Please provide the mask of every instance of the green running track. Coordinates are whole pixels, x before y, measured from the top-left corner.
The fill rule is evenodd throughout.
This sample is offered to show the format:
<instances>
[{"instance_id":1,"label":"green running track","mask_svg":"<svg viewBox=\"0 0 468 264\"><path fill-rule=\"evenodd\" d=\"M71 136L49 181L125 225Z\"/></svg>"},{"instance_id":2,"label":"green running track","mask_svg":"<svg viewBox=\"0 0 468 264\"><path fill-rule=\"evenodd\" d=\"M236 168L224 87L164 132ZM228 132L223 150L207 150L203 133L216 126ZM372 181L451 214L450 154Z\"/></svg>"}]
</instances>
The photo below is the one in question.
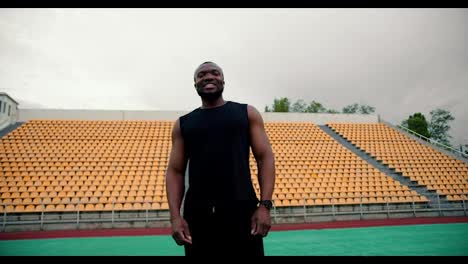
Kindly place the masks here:
<instances>
[{"instance_id":1,"label":"green running track","mask_svg":"<svg viewBox=\"0 0 468 264\"><path fill-rule=\"evenodd\" d=\"M451 224L432 224L389 226L349 228L338 228L307 230L279 231L271 231L264 241L265 245L265 255L270 256L468 256L468 223L453 223ZM61 238L0 240L0 256L118 256L184 256L183 248L176 245L169 235L152 235L148 236L83 237L79 238Z\"/></svg>"}]
</instances>

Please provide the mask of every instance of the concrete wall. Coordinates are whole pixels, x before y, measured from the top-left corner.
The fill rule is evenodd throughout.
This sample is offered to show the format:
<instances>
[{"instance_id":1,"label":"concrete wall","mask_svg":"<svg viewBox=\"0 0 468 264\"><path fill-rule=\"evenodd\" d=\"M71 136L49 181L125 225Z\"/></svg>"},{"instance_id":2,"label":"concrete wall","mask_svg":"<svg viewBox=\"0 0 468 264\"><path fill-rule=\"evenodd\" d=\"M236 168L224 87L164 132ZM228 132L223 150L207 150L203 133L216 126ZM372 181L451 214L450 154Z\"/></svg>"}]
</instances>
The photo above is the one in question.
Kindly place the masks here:
<instances>
[{"instance_id":1,"label":"concrete wall","mask_svg":"<svg viewBox=\"0 0 468 264\"><path fill-rule=\"evenodd\" d=\"M187 111L124 111L124 120L153 120L170 121L174 121L181 116L189 112Z\"/></svg>"},{"instance_id":2,"label":"concrete wall","mask_svg":"<svg viewBox=\"0 0 468 264\"><path fill-rule=\"evenodd\" d=\"M42 119L65 120L123 120L124 115L123 111L113 110L72 110L50 109L20 109L18 122L25 122L32 119Z\"/></svg>"},{"instance_id":3,"label":"concrete wall","mask_svg":"<svg viewBox=\"0 0 468 264\"><path fill-rule=\"evenodd\" d=\"M33 119L77 120L165 120L170 121L175 120L179 117L189 112L187 111L131 111L109 110L72 110L50 109L20 109L18 121L23 122ZM262 113L265 122L311 122L320 125L330 122L363 123L377 123L379 119L377 115L342 114L321 114L299 113L272 113Z\"/></svg>"},{"instance_id":4,"label":"concrete wall","mask_svg":"<svg viewBox=\"0 0 468 264\"><path fill-rule=\"evenodd\" d=\"M346 114L338 114L316 113L274 113L269 112L265 113L262 113L265 122L311 122L318 125L323 125L330 122L334 122L341 123L339 122L352 123L377 123L379 119L377 115Z\"/></svg>"},{"instance_id":5,"label":"concrete wall","mask_svg":"<svg viewBox=\"0 0 468 264\"><path fill-rule=\"evenodd\" d=\"M18 112L18 107L17 103L13 101L10 97L5 94L0 94L0 103L1 101L0 108L0 130L16 122L18 118L17 114Z\"/></svg>"}]
</instances>

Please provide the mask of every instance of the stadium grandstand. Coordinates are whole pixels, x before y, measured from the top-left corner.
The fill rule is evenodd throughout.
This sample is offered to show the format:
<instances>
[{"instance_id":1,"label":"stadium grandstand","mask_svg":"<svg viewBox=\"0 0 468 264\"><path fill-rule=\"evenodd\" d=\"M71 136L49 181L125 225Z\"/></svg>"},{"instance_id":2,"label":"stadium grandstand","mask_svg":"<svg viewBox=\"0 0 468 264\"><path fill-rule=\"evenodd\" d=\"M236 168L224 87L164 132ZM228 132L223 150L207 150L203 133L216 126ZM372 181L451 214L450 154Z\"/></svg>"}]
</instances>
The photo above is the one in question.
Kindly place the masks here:
<instances>
[{"instance_id":1,"label":"stadium grandstand","mask_svg":"<svg viewBox=\"0 0 468 264\"><path fill-rule=\"evenodd\" d=\"M174 121L186 112L180 111L131 111L83 110L19 109L16 101L3 92L0 96L0 217L1 231L84 229L149 227L169 227L168 206L165 189L165 173L171 148L171 130ZM383 121L375 115L285 113L262 113L276 160L276 183L272 216L274 224L331 221L448 216L467 216L468 164L466 159L456 153L429 143L406 131ZM252 179L258 196L257 166L251 153L251 167Z\"/></svg>"}]
</instances>

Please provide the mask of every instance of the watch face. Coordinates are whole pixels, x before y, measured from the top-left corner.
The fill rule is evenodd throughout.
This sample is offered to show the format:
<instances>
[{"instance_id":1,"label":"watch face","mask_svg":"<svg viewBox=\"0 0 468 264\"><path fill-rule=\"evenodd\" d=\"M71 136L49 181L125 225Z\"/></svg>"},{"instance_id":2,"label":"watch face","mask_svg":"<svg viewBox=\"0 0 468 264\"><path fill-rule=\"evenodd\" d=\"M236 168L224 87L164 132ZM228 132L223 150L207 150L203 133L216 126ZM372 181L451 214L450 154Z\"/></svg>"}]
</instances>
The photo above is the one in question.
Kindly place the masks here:
<instances>
[{"instance_id":1,"label":"watch face","mask_svg":"<svg viewBox=\"0 0 468 264\"><path fill-rule=\"evenodd\" d=\"M271 209L272 207L272 202L268 200L264 201L261 201L260 204L264 205L267 209Z\"/></svg>"}]
</instances>

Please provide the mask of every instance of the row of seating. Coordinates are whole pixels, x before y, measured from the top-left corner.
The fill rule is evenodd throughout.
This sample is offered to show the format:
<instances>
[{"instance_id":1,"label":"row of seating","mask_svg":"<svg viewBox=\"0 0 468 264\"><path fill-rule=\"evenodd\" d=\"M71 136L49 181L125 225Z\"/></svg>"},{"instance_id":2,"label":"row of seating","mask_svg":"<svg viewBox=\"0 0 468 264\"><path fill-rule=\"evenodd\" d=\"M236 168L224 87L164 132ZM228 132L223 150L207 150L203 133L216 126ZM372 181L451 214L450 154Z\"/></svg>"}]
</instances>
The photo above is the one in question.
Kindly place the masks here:
<instances>
[{"instance_id":1,"label":"row of seating","mask_svg":"<svg viewBox=\"0 0 468 264\"><path fill-rule=\"evenodd\" d=\"M426 198L414 193L410 193L408 188L388 177L353 153L346 149L315 125L310 124L302 124L302 128L309 131L309 135L302 135L308 144L296 144L294 140L298 131L293 129L288 129L291 142L279 142L274 140L278 133L268 133L271 126L266 126L267 133L270 137L270 141L277 160L281 161L287 158L292 158L301 169L287 169L289 175L296 179L300 179L300 182L296 182L282 189L283 179L287 179L284 169L277 169L276 191L274 195L279 202L277 206L288 206L303 205L306 200L311 198L310 205L331 204L326 197L336 197L336 204L355 204L354 197L368 196L374 200L384 195L381 191L388 191L388 195L393 195L398 198L403 194L406 200L406 195L414 195L417 202L427 202ZM282 124L283 129L294 127L293 123ZM286 155L277 155L278 149L287 150ZM366 180L357 182L349 182L355 177ZM337 156L345 157L342 163L337 162ZM321 199L313 202L316 195L321 196L326 200ZM296 201L291 198L302 198L304 202ZM401 198L389 202L402 202ZM398 191L408 191L408 193L398 193ZM321 162L314 162L320 159ZM302 175L305 177L296 177Z\"/></svg>"},{"instance_id":2,"label":"row of seating","mask_svg":"<svg viewBox=\"0 0 468 264\"><path fill-rule=\"evenodd\" d=\"M446 198L453 201L458 201L463 200L468 193L468 188L464 185L468 183L468 164L439 152L432 148L419 143L385 124L352 124L330 123L328 126L336 132L363 150L389 166L420 185L427 186L428 189L436 191L440 195L444 195L452 194ZM386 141L377 135L384 134L391 136L391 141ZM361 136L366 134L366 138ZM434 183L436 184L428 184L428 182Z\"/></svg>"},{"instance_id":3,"label":"row of seating","mask_svg":"<svg viewBox=\"0 0 468 264\"><path fill-rule=\"evenodd\" d=\"M171 143L170 138L173 122L152 121L132 122L124 122L123 126L127 129L135 131L136 137L130 140L111 140L129 136L126 131L112 129L120 125L117 121L75 121L33 120L26 123L0 140L0 150L9 150L0 155L0 184L3 203L15 203L10 209L16 211L38 209L37 199L45 199L45 211L69 210L77 198L82 202L80 210L100 210L109 209L112 203L119 200L123 210L140 210L145 199L150 199L162 209L167 207L162 206L166 198L164 179ZM389 197L385 202L397 203L413 201L420 202L427 202L426 198L410 191L407 187L382 173L377 169L341 145L315 125L310 123L277 122L273 123L266 122L265 127L275 154L277 167L277 176L275 198L277 206L301 206L305 204L321 205L340 204L344 205L356 204L357 200L367 203L382 202L383 197ZM257 176L258 170L252 153L250 153L250 166L255 190L258 196L260 191ZM156 140L150 137L151 133L141 133L142 128L148 131L158 130L159 136ZM50 165L41 166L37 157L49 158ZM98 131L111 131L97 136L101 141L90 138ZM125 144L126 148L114 146L119 144ZM82 138L71 143L71 138ZM148 140L156 144L143 144ZM34 151L29 146L35 145Z\"/></svg>"},{"instance_id":4,"label":"row of seating","mask_svg":"<svg viewBox=\"0 0 468 264\"><path fill-rule=\"evenodd\" d=\"M70 203L66 204L58 204L36 205L32 204L24 205L10 205L0 206L0 213L18 213L41 212L70 212L83 211L88 212L111 211L121 211L144 210L167 210L168 206L167 202L161 203L156 202L148 203L139 203L137 202L133 203L129 202L127 203L98 203L74 204Z\"/></svg>"}]
</instances>

